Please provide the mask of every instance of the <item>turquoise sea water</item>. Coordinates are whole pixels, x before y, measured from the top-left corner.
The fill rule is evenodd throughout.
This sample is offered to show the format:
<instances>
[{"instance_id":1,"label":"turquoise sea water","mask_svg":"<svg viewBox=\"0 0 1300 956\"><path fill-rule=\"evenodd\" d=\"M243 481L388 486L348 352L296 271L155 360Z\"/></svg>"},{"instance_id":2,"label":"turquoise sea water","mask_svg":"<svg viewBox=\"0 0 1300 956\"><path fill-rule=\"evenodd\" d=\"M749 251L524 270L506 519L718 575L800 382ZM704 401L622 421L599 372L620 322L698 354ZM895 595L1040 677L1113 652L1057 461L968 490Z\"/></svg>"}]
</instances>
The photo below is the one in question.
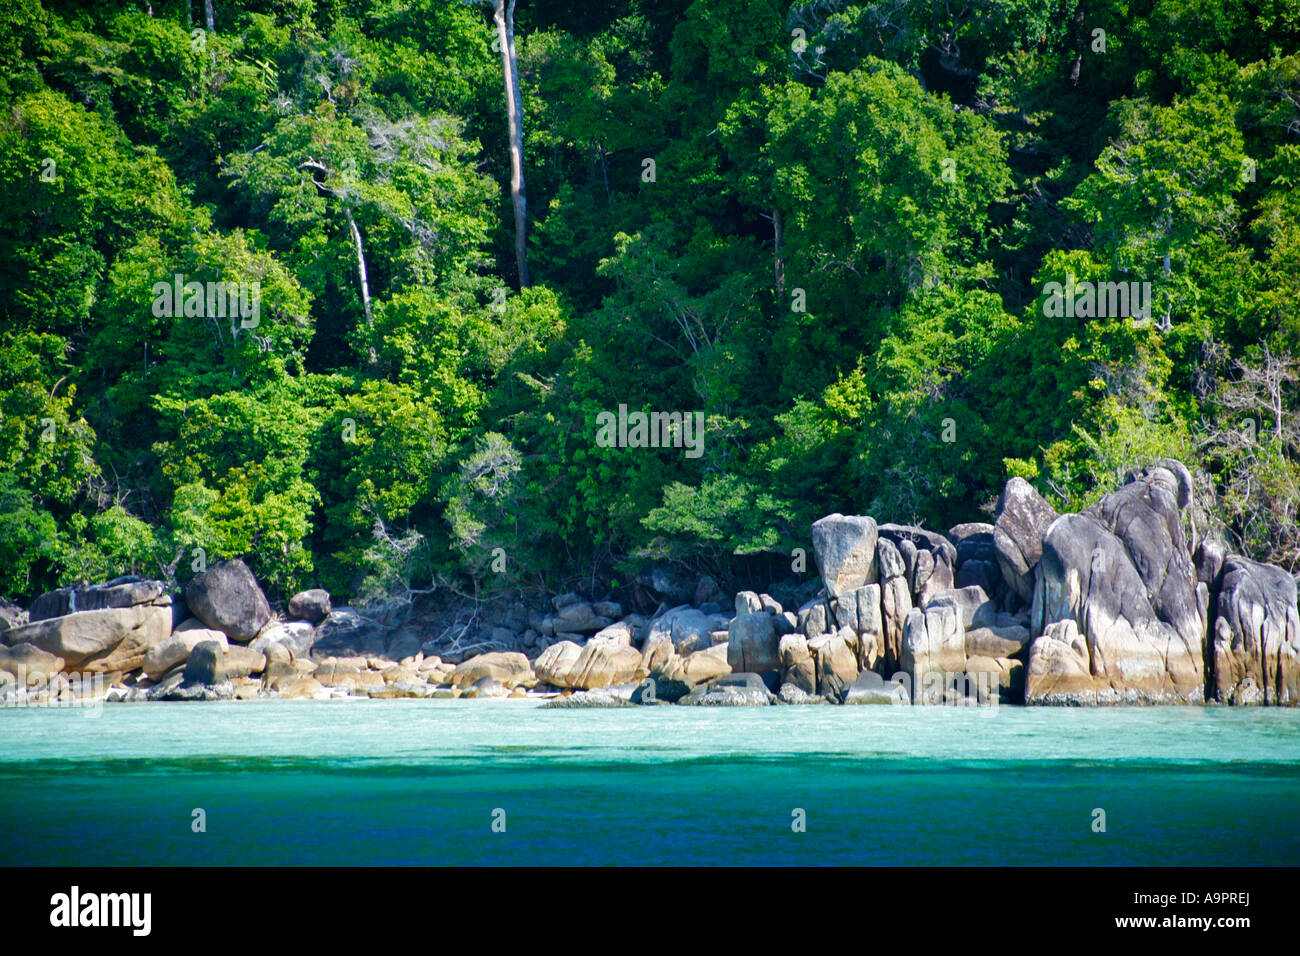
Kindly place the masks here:
<instances>
[{"instance_id":1,"label":"turquoise sea water","mask_svg":"<svg viewBox=\"0 0 1300 956\"><path fill-rule=\"evenodd\" d=\"M1101 709L801 707L714 709L668 707L581 711L540 710L536 701L289 701L108 705L97 718L75 709L0 709L0 864L122 865L399 864L874 864L1248 865L1300 863L1300 711L1202 708ZM191 829L196 807L206 813L206 833ZM1097 808L1105 811L1106 833L1092 832ZM798 809L806 819L806 832L793 832Z\"/></svg>"}]
</instances>

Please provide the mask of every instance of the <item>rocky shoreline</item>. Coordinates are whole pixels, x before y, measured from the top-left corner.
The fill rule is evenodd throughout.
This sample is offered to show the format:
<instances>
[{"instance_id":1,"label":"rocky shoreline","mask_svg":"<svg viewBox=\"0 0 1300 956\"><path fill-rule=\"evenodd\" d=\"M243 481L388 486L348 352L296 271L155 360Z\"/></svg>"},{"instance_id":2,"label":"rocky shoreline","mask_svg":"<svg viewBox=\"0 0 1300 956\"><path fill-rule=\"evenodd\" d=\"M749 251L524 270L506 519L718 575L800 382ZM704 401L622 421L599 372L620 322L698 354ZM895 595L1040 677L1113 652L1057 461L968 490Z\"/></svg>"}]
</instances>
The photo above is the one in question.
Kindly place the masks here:
<instances>
[{"instance_id":1,"label":"rocky shoreline","mask_svg":"<svg viewBox=\"0 0 1300 956\"><path fill-rule=\"evenodd\" d=\"M1058 515L1028 483L1014 478L1004 487L993 524L967 523L941 533L861 516L829 515L812 524L811 539L819 578L769 594L743 590L730 599L709 578L684 583L666 568L653 569L638 579L640 593L656 603L651 613L629 613L616 601L566 592L545 602L518 599L464 614L462 607L423 617L409 607L333 608L327 591L296 593L278 615L243 561L226 561L207 569L176 594L163 581L125 578L43 594L26 609L0 600L0 705L147 701L369 698L533 698L559 708L677 705L736 706L783 704L990 704L1073 705L1166 704L1295 705L1300 702L1300 632L1296 579L1285 570L1235 555L1198 533L1191 475L1181 463L1164 459L1130 475L1126 484L1080 514Z\"/></svg>"}]
</instances>

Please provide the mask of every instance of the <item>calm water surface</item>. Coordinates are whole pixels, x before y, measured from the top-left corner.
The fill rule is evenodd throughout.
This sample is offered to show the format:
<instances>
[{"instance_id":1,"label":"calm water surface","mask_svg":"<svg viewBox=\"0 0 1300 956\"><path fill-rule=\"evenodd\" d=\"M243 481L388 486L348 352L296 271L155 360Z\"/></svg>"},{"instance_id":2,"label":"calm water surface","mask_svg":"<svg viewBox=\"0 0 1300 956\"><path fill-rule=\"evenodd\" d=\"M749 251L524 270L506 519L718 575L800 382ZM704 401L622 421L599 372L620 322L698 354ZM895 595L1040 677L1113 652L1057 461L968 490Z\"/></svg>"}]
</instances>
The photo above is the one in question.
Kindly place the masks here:
<instances>
[{"instance_id":1,"label":"calm water surface","mask_svg":"<svg viewBox=\"0 0 1300 956\"><path fill-rule=\"evenodd\" d=\"M0 709L0 864L133 865L382 864L874 864L1149 864L1300 864L1300 710L1189 708L1100 709L809 707L541 711L535 701L411 701L279 701L106 705L98 718L76 709ZM206 815L206 833L191 827L198 807ZM1105 833L1092 830L1097 809L1105 811Z\"/></svg>"}]
</instances>

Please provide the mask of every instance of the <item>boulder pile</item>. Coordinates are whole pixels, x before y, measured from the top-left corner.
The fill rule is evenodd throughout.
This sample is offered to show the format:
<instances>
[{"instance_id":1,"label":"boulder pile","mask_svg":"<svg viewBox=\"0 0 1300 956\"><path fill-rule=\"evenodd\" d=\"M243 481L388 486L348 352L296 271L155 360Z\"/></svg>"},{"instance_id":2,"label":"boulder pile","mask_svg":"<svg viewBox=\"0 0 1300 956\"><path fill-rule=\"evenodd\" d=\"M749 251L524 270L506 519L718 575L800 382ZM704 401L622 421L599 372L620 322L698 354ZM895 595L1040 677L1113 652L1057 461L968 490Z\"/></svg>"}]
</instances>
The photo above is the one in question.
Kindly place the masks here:
<instances>
[{"instance_id":1,"label":"boulder pile","mask_svg":"<svg viewBox=\"0 0 1300 956\"><path fill-rule=\"evenodd\" d=\"M242 560L222 561L191 579L181 596L159 581L128 577L41 594L26 610L0 598L0 699L50 700L85 692L89 674L108 686L107 700L544 697L564 708L683 705L1028 703L1038 705L1172 704L1295 705L1300 702L1300 631L1296 579L1285 570L1231 554L1196 528L1192 476L1180 462L1162 459L1128 476L1126 483L1080 513L1059 515L1025 480L1011 479L1001 494L993 523L960 523L944 533L837 512L812 523L811 538L819 579L771 589L782 596L743 590L729 600L711 577L690 580L675 569L657 566L637 577L630 589L637 599L659 603L654 614L626 613L621 603L565 593L532 608L517 602L433 626L402 608L334 607L329 592L316 588L291 596L279 616Z\"/></svg>"}]
</instances>

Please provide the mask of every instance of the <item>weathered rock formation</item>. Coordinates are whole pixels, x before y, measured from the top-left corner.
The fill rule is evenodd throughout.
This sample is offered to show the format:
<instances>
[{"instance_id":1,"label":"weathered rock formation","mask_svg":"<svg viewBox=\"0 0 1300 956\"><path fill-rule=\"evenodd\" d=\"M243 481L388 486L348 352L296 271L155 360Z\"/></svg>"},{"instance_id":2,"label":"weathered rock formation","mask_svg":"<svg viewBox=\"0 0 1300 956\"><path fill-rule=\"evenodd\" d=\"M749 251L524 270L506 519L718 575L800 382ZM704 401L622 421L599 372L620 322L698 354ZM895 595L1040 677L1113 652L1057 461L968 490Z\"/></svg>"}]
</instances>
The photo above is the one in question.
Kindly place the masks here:
<instances>
[{"instance_id":1,"label":"weathered rock formation","mask_svg":"<svg viewBox=\"0 0 1300 956\"><path fill-rule=\"evenodd\" d=\"M533 670L525 655L517 652L491 652L472 657L458 665L451 676L451 685L461 688L467 687L487 676L508 690L518 686L527 686L537 682Z\"/></svg>"},{"instance_id":2,"label":"weathered rock formation","mask_svg":"<svg viewBox=\"0 0 1300 956\"><path fill-rule=\"evenodd\" d=\"M275 618L256 580L241 561L222 562L192 580L184 602L175 602L162 582L129 578L53 591L34 600L30 612L0 599L0 695L64 695L81 670L111 674L110 700L218 700L260 697L478 698L565 695L565 706L965 703L1007 702L1072 705L1218 702L1237 704L1300 704L1300 632L1293 575L1228 553L1221 541L1203 536L1190 473L1176 461L1155 461L1082 513L1059 515L1026 483L1015 478L1003 489L995 524L961 523L944 534L855 515L830 514L811 527L819 578L772 582L774 595L745 590L728 599L711 577L688 580L677 571L653 569L619 598L660 600L655 612L625 614L621 603L582 584L546 602L532 597L456 610L437 621L405 604L333 608L329 593L315 588L292 596L286 621Z\"/></svg>"},{"instance_id":3,"label":"weathered rock formation","mask_svg":"<svg viewBox=\"0 0 1300 956\"><path fill-rule=\"evenodd\" d=\"M728 628L728 662L733 672L763 673L781 668L778 636L772 614L761 611L739 615L732 620Z\"/></svg>"},{"instance_id":4,"label":"weathered rock formation","mask_svg":"<svg viewBox=\"0 0 1300 956\"><path fill-rule=\"evenodd\" d=\"M1283 569L1232 555L1223 562L1217 594L1210 660L1210 686L1213 697L1221 702L1242 705L1257 704L1294 705L1300 702L1300 619L1297 614L1297 581Z\"/></svg>"},{"instance_id":5,"label":"weathered rock formation","mask_svg":"<svg viewBox=\"0 0 1300 956\"><path fill-rule=\"evenodd\" d=\"M332 609L329 591L317 588L297 593L291 597L288 606L288 611L291 618L317 624L321 623L329 614Z\"/></svg>"},{"instance_id":6,"label":"weathered rock formation","mask_svg":"<svg viewBox=\"0 0 1300 956\"><path fill-rule=\"evenodd\" d=\"M829 596L836 597L876 580L876 557L877 527L873 518L861 516L846 516L836 513L818 520L812 524L812 538L817 565Z\"/></svg>"},{"instance_id":7,"label":"weathered rock formation","mask_svg":"<svg viewBox=\"0 0 1300 956\"><path fill-rule=\"evenodd\" d=\"M186 601L192 613L210 628L221 631L232 641L246 645L272 620L271 607L252 573L241 559L219 562L193 578L186 589Z\"/></svg>"},{"instance_id":8,"label":"weathered rock formation","mask_svg":"<svg viewBox=\"0 0 1300 956\"><path fill-rule=\"evenodd\" d=\"M993 533L996 558L1006 584L1026 603L1033 599L1034 571L1042 555L1042 545L1047 529L1059 515L1026 480L1016 477L1007 482L997 504L997 515Z\"/></svg>"},{"instance_id":9,"label":"weathered rock formation","mask_svg":"<svg viewBox=\"0 0 1300 956\"><path fill-rule=\"evenodd\" d=\"M593 639L581 646L571 641L562 641L547 648L534 663L533 667L539 679L556 687L586 690L639 680L648 674L641 672L642 653L633 648Z\"/></svg>"},{"instance_id":10,"label":"weathered rock formation","mask_svg":"<svg viewBox=\"0 0 1300 956\"><path fill-rule=\"evenodd\" d=\"M171 633L172 615L169 605L146 603L133 606L99 608L40 619L5 631L0 637L11 647L26 643L64 659L67 669L103 672L124 672L141 667L150 648L166 640Z\"/></svg>"},{"instance_id":11,"label":"weathered rock formation","mask_svg":"<svg viewBox=\"0 0 1300 956\"><path fill-rule=\"evenodd\" d=\"M1030 655L1027 679L1027 703L1190 703L1204 700L1204 619L1198 609L1195 577L1181 526L1180 509L1186 506L1190 492L1171 469L1157 466L1145 471L1084 513L1061 516L1052 523L1043 539L1041 559L1036 566L1030 631L1044 636L1049 625L1072 619L1083 642L1084 659L1067 663L1060 638L1050 657ZM1077 674L1080 668L1091 680L1082 683Z\"/></svg>"}]
</instances>

